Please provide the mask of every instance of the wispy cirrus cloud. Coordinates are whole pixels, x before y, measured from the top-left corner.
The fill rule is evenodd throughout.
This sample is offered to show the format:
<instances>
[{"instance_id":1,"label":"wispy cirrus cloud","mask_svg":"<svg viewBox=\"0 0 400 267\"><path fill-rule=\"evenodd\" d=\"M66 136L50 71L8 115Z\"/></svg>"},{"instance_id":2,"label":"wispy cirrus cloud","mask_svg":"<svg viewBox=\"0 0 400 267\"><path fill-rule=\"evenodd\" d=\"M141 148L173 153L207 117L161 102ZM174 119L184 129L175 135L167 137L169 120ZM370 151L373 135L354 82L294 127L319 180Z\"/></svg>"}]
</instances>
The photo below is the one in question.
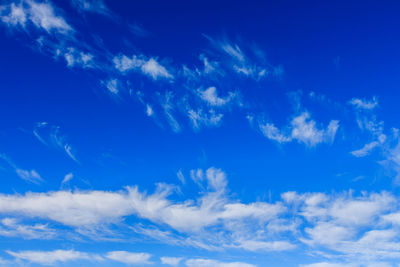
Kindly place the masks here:
<instances>
[{"instance_id":1,"label":"wispy cirrus cloud","mask_svg":"<svg viewBox=\"0 0 400 267\"><path fill-rule=\"evenodd\" d=\"M18 3L13 3L2 5L0 9L1 20L10 27L14 27L18 26L24 29L31 25L38 29L43 30L49 33L69 34L74 31L73 29L66 21L61 15L57 14L56 10L52 4L48 2L44 3L38 2L31 0L23 0Z\"/></svg>"},{"instance_id":2,"label":"wispy cirrus cloud","mask_svg":"<svg viewBox=\"0 0 400 267\"><path fill-rule=\"evenodd\" d=\"M113 60L116 69L123 73L126 73L130 71L138 71L145 75L154 80L163 79L172 80L174 77L166 67L162 65L154 58L147 58L143 55L138 56L134 55L132 57L128 57L124 55L120 55L113 58Z\"/></svg>"},{"instance_id":3,"label":"wispy cirrus cloud","mask_svg":"<svg viewBox=\"0 0 400 267\"><path fill-rule=\"evenodd\" d=\"M85 260L102 259L97 256L93 255L83 252L72 250L64 250L42 251L37 251L33 250L29 251L19 251L17 252L8 250L5 252L19 260L23 260L32 263L51 266L55 264L62 263L71 262L69 261Z\"/></svg>"},{"instance_id":4,"label":"wispy cirrus cloud","mask_svg":"<svg viewBox=\"0 0 400 267\"><path fill-rule=\"evenodd\" d=\"M0 154L0 159L1 159L15 172L17 176L26 181L36 184L42 183L43 181L42 177L41 177L37 171L33 169L29 170L23 169L16 165L8 156L4 154Z\"/></svg>"},{"instance_id":5,"label":"wispy cirrus cloud","mask_svg":"<svg viewBox=\"0 0 400 267\"><path fill-rule=\"evenodd\" d=\"M377 107L378 105L378 100L376 96L374 96L371 101L364 99L357 98L353 98L348 102L356 108L358 109L371 110Z\"/></svg>"},{"instance_id":6,"label":"wispy cirrus cloud","mask_svg":"<svg viewBox=\"0 0 400 267\"><path fill-rule=\"evenodd\" d=\"M105 4L103 0L71 0L72 4L78 11L82 12L86 12L95 13L107 16L112 16L113 14Z\"/></svg>"},{"instance_id":7,"label":"wispy cirrus cloud","mask_svg":"<svg viewBox=\"0 0 400 267\"><path fill-rule=\"evenodd\" d=\"M24 224L20 222L15 218L11 218L5 217L0 222L0 235L7 237L19 237L25 239L52 239L56 237L57 233L56 229L52 229L46 224L37 223L33 225Z\"/></svg>"},{"instance_id":8,"label":"wispy cirrus cloud","mask_svg":"<svg viewBox=\"0 0 400 267\"><path fill-rule=\"evenodd\" d=\"M46 122L40 122L35 125L33 131L34 136L43 144L47 146L51 146L63 151L69 158L78 163L79 163L75 154L74 150L68 142L66 137L60 132L60 127L55 125L51 125Z\"/></svg>"}]
</instances>

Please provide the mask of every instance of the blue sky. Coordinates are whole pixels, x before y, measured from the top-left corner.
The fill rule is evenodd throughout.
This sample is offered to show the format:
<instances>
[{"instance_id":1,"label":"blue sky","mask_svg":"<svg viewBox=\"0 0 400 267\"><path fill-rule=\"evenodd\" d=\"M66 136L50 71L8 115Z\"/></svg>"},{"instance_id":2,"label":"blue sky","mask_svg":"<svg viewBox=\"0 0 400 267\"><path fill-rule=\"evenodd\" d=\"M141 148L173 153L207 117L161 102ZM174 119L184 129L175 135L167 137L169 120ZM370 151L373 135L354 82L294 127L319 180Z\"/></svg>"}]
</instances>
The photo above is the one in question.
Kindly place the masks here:
<instances>
[{"instance_id":1,"label":"blue sky","mask_svg":"<svg viewBox=\"0 0 400 267\"><path fill-rule=\"evenodd\" d=\"M399 266L400 258L400 144L398 94L400 62L399 5L396 1L304 1L246 1L105 1L81 0L55 1L20 0L0 3L0 178L0 264L7 266L145 266L244 267L285 266L324 267Z\"/></svg>"}]
</instances>

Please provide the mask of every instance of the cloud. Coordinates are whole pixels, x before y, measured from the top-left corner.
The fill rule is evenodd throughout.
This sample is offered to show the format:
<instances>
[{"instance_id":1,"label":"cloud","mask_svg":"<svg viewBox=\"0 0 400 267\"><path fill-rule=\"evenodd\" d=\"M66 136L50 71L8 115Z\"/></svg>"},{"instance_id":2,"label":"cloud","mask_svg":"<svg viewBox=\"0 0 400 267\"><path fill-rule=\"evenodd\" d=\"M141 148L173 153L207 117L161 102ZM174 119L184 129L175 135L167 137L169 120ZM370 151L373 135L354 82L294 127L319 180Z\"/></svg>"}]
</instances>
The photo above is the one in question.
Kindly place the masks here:
<instances>
[{"instance_id":1,"label":"cloud","mask_svg":"<svg viewBox=\"0 0 400 267\"><path fill-rule=\"evenodd\" d=\"M3 218L0 222L1 222L0 231L0 236L11 237L20 237L24 239L53 239L57 234L56 230L49 228L47 224L40 224L38 223L33 225L29 225L21 224L17 219L13 218Z\"/></svg>"},{"instance_id":2,"label":"cloud","mask_svg":"<svg viewBox=\"0 0 400 267\"><path fill-rule=\"evenodd\" d=\"M205 190L196 200L173 201L168 198L174 188L160 183L155 192L149 195L139 191L137 187L128 187L123 191L110 192L100 191L60 191L44 193L28 193L24 195L12 195L0 194L0 214L18 216L53 221L76 229L80 233L84 233L84 229L95 229L109 225L122 223L126 217L132 216L149 221L156 225L163 227L167 226L175 232L185 235L191 235L190 239L181 243L211 248L215 245L230 247L236 246L246 249L247 247L244 241L266 241L267 236L251 234L252 229L258 225L272 223L285 209L280 203L272 204L263 202L241 203L237 200L232 200L227 197L227 182L226 175L222 170L215 168L210 168L202 172L206 182L204 186ZM215 240L212 233L218 228L227 238ZM270 249L281 249L283 243L273 243L270 239ZM234 240L227 237L233 234Z\"/></svg>"},{"instance_id":3,"label":"cloud","mask_svg":"<svg viewBox=\"0 0 400 267\"><path fill-rule=\"evenodd\" d=\"M20 178L33 183L39 183L43 181L43 180L38 173L34 170L25 170L17 168L16 171L17 174Z\"/></svg>"},{"instance_id":4,"label":"cloud","mask_svg":"<svg viewBox=\"0 0 400 267\"><path fill-rule=\"evenodd\" d=\"M237 74L257 80L262 79L266 77L281 77L283 73L283 66L273 66L265 61L264 56L260 49L254 47L250 49L250 53L246 54L242 48L237 44L233 43L226 38L224 39L216 40L208 36L204 35L211 43L225 58L224 63L225 67Z\"/></svg>"},{"instance_id":5,"label":"cloud","mask_svg":"<svg viewBox=\"0 0 400 267\"><path fill-rule=\"evenodd\" d=\"M101 82L106 88L109 94L113 96L118 96L120 92L118 80L116 79L111 79Z\"/></svg>"},{"instance_id":6,"label":"cloud","mask_svg":"<svg viewBox=\"0 0 400 267\"><path fill-rule=\"evenodd\" d=\"M34 136L43 144L47 146L52 146L58 149L63 151L68 157L77 163L79 163L77 158L71 145L67 142L67 138L60 131L60 126L51 125L46 122L40 122L36 124L33 130Z\"/></svg>"},{"instance_id":7,"label":"cloud","mask_svg":"<svg viewBox=\"0 0 400 267\"><path fill-rule=\"evenodd\" d=\"M113 58L113 61L116 69L123 73L127 73L129 71L134 70L139 71L145 75L153 79L153 80L157 80L161 78L164 79L172 79L175 77L171 73L154 58L147 58L144 56L138 56L134 55L130 58L124 55L120 55Z\"/></svg>"},{"instance_id":8,"label":"cloud","mask_svg":"<svg viewBox=\"0 0 400 267\"><path fill-rule=\"evenodd\" d=\"M376 97L374 96L371 101L365 100L366 99L354 98L352 99L348 102L356 108L358 109L371 110L378 106L378 101Z\"/></svg>"},{"instance_id":9,"label":"cloud","mask_svg":"<svg viewBox=\"0 0 400 267\"><path fill-rule=\"evenodd\" d=\"M107 253L105 257L112 260L123 263L132 265L135 264L142 265L147 264L151 264L153 263L149 261L152 255L147 253L136 253L125 251L112 251L108 253Z\"/></svg>"},{"instance_id":10,"label":"cloud","mask_svg":"<svg viewBox=\"0 0 400 267\"><path fill-rule=\"evenodd\" d=\"M94 63L93 59L94 57L91 53L87 53L80 51L79 51L75 48L71 47L70 46L64 54L64 57L67 63L67 66L70 67L80 66L83 68L92 68L94 67Z\"/></svg>"},{"instance_id":11,"label":"cloud","mask_svg":"<svg viewBox=\"0 0 400 267\"><path fill-rule=\"evenodd\" d=\"M364 157L370 154L370 152L380 144L379 142L375 141L372 142L367 144L365 144L361 149L352 151L350 152L353 156L358 157Z\"/></svg>"},{"instance_id":12,"label":"cloud","mask_svg":"<svg viewBox=\"0 0 400 267\"><path fill-rule=\"evenodd\" d=\"M262 241L249 240L246 240L242 241L238 247L239 247L248 251L262 251L266 252L277 251L286 251L295 249L296 247L295 245L289 242L285 241L274 241L270 242Z\"/></svg>"},{"instance_id":13,"label":"cloud","mask_svg":"<svg viewBox=\"0 0 400 267\"><path fill-rule=\"evenodd\" d=\"M0 154L0 159L4 160L7 164L7 165L13 169L18 176L19 177L22 179L32 183L38 184L42 182L43 182L43 180L36 170L27 170L20 168L8 157L4 154Z\"/></svg>"},{"instance_id":14,"label":"cloud","mask_svg":"<svg viewBox=\"0 0 400 267\"><path fill-rule=\"evenodd\" d=\"M182 260L184 258L180 257L161 257L160 259L162 264L167 265L174 266L178 266Z\"/></svg>"},{"instance_id":15,"label":"cloud","mask_svg":"<svg viewBox=\"0 0 400 267\"><path fill-rule=\"evenodd\" d=\"M1 20L10 27L19 26L23 28L26 28L28 22L32 25L39 29L43 30L49 33L53 33L68 34L73 32L73 28L68 24L62 16L56 14L54 7L49 3L43 3L37 2L30 0L24 0L18 4L12 3L9 5L5 5L1 6L0 10L1 14Z\"/></svg>"},{"instance_id":16,"label":"cloud","mask_svg":"<svg viewBox=\"0 0 400 267\"><path fill-rule=\"evenodd\" d=\"M145 29L140 25L136 24L129 24L129 30L135 35L139 37L147 37L151 35L151 33Z\"/></svg>"},{"instance_id":17,"label":"cloud","mask_svg":"<svg viewBox=\"0 0 400 267\"><path fill-rule=\"evenodd\" d=\"M112 14L110 10L108 9L103 0L72 0L73 5L78 11L83 12L83 11L88 12L95 13L107 16L111 16Z\"/></svg>"},{"instance_id":18,"label":"cloud","mask_svg":"<svg viewBox=\"0 0 400 267\"><path fill-rule=\"evenodd\" d=\"M222 121L223 115L222 113L218 113L212 109L209 110L205 112L201 109L197 110L193 110L192 109L188 110L188 116L192 124L193 128L193 129L198 130L202 128L202 126L209 127L215 127L219 125Z\"/></svg>"},{"instance_id":19,"label":"cloud","mask_svg":"<svg viewBox=\"0 0 400 267\"><path fill-rule=\"evenodd\" d=\"M242 262L224 262L215 260L207 259L190 259L185 262L186 266L191 267L256 267L256 265L246 263Z\"/></svg>"},{"instance_id":20,"label":"cloud","mask_svg":"<svg viewBox=\"0 0 400 267\"><path fill-rule=\"evenodd\" d=\"M42 238L46 232L53 233L45 224L25 225L12 218L25 218L55 222L72 228L81 234L97 232L97 229L109 229L113 226L128 227L136 234L177 246L190 246L211 250L237 249L256 252L266 252L310 249L327 258L337 255L351 262L359 258L369 262L380 260L400 259L400 218L397 197L388 192L374 193L363 192L355 196L353 192L333 193L307 193L287 192L274 202L257 201L245 203L229 195L227 175L220 169L213 167L205 169L193 169L190 175L200 189L198 196L192 199L183 198L173 199L175 187L171 185L159 184L153 193L142 192L136 187L128 187L120 191L59 191L43 193L9 194L0 194L0 214L12 219L3 220L0 226L0 234L19 236L29 238ZM140 254L123 251L108 253L106 258L123 262L150 261L150 254ZM208 264L212 266L226 266L212 264L228 264L228 263L204 261L189 261L189 264ZM133 226L126 225L130 216L134 217L136 222Z\"/></svg>"},{"instance_id":21,"label":"cloud","mask_svg":"<svg viewBox=\"0 0 400 267\"><path fill-rule=\"evenodd\" d=\"M218 96L217 89L214 87L209 87L208 89L204 90L198 90L198 94L201 99L211 106L220 107L224 106L228 104L237 97L237 93L229 92L227 96L224 98Z\"/></svg>"},{"instance_id":22,"label":"cloud","mask_svg":"<svg viewBox=\"0 0 400 267\"><path fill-rule=\"evenodd\" d=\"M61 183L61 184L65 184L69 182L69 181L73 179L73 174L71 173L69 173L65 175Z\"/></svg>"},{"instance_id":23,"label":"cloud","mask_svg":"<svg viewBox=\"0 0 400 267\"><path fill-rule=\"evenodd\" d=\"M35 250L27 251L22 251L16 252L7 250L6 252L17 259L39 264L46 265L50 266L59 263L65 263L71 261L82 260L86 260L93 259L93 256L86 253L72 250L64 250L42 251L33 251Z\"/></svg>"},{"instance_id":24,"label":"cloud","mask_svg":"<svg viewBox=\"0 0 400 267\"><path fill-rule=\"evenodd\" d=\"M168 123L173 131L177 133L181 131L181 126L175 118L173 114L175 109L174 99L174 95L171 91L167 91L164 96L160 95L160 103L166 117Z\"/></svg>"},{"instance_id":25,"label":"cloud","mask_svg":"<svg viewBox=\"0 0 400 267\"><path fill-rule=\"evenodd\" d=\"M177 177L182 184L185 184L186 183L185 178L181 170L180 169L177 173Z\"/></svg>"},{"instance_id":26,"label":"cloud","mask_svg":"<svg viewBox=\"0 0 400 267\"><path fill-rule=\"evenodd\" d=\"M321 129L317 128L315 121L310 118L310 114L308 112L304 112L299 115L293 118L288 127L283 131L279 130L274 124L270 123L260 123L259 126L261 131L267 138L278 142L279 143L286 143L295 140L308 146L314 146L320 143L326 143L333 142L336 132L339 126L339 122L336 120L331 120L326 129Z\"/></svg>"}]
</instances>

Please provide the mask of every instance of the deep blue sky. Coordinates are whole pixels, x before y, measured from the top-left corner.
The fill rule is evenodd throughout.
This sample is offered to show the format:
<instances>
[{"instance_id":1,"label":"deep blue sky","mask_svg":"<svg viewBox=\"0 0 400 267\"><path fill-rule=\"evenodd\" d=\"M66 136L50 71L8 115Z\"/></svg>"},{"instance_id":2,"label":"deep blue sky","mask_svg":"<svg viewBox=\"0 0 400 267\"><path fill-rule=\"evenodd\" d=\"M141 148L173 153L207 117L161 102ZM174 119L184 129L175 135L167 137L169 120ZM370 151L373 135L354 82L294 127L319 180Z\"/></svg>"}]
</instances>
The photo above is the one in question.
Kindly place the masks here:
<instances>
[{"instance_id":1,"label":"deep blue sky","mask_svg":"<svg viewBox=\"0 0 400 267\"><path fill-rule=\"evenodd\" d=\"M89 0L47 1L6 1L0 5L0 119L2 123L0 130L0 263L5 265L96 266L136 265L205 267L304 266L394 266L400 259L400 213L399 200L400 166L398 89L400 65L399 4L395 1L263 1L93 1Z\"/></svg>"}]
</instances>

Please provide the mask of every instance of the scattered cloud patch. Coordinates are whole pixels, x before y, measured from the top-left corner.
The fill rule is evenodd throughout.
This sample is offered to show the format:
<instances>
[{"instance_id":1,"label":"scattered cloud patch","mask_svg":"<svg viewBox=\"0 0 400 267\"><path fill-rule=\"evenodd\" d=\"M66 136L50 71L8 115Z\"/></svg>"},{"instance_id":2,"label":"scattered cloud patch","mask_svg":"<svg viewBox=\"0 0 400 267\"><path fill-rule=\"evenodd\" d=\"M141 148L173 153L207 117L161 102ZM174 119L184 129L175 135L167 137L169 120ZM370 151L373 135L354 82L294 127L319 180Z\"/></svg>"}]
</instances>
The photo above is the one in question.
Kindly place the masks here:
<instances>
[{"instance_id":1,"label":"scattered cloud patch","mask_svg":"<svg viewBox=\"0 0 400 267\"><path fill-rule=\"evenodd\" d=\"M256 265L246 263L242 262L224 262L215 260L207 259L190 259L185 262L185 263L187 267L256 267Z\"/></svg>"},{"instance_id":2,"label":"scattered cloud patch","mask_svg":"<svg viewBox=\"0 0 400 267\"><path fill-rule=\"evenodd\" d=\"M370 101L364 99L356 98L351 99L349 102L352 105L356 108L358 109L371 110L377 107L378 105L378 101L377 97L374 96Z\"/></svg>"},{"instance_id":3,"label":"scattered cloud patch","mask_svg":"<svg viewBox=\"0 0 400 267\"><path fill-rule=\"evenodd\" d=\"M332 143L335 137L337 130L339 126L339 121L335 120L331 120L327 127L323 129L317 127L317 123L313 120L308 112L304 112L299 115L293 118L290 124L287 128L283 130L279 130L273 123L260 123L259 126L261 131L267 138L275 141L279 143L286 143L295 140L306 145L311 147L315 146L320 143Z\"/></svg>"},{"instance_id":4,"label":"scattered cloud patch","mask_svg":"<svg viewBox=\"0 0 400 267\"><path fill-rule=\"evenodd\" d=\"M14 27L18 26L24 29L27 27L28 23L34 26L38 29L46 31L48 33L52 33L69 34L73 32L73 28L69 25L61 15L58 15L55 9L51 3L47 2L44 3L31 0L23 0L18 4L12 3L7 5L7 4L1 6L0 11L1 19L3 23L10 27Z\"/></svg>"},{"instance_id":5,"label":"scattered cloud patch","mask_svg":"<svg viewBox=\"0 0 400 267\"><path fill-rule=\"evenodd\" d=\"M123 73L127 73L129 71L133 70L138 71L154 80L163 79L173 79L174 77L169 71L154 58L147 58L144 56L138 56L134 55L130 58L124 55L120 55L115 57L114 57L113 61L116 69Z\"/></svg>"},{"instance_id":6,"label":"scattered cloud patch","mask_svg":"<svg viewBox=\"0 0 400 267\"><path fill-rule=\"evenodd\" d=\"M161 257L160 259L162 264L167 265L174 266L178 266L182 260L184 258L180 257Z\"/></svg>"},{"instance_id":7,"label":"scattered cloud patch","mask_svg":"<svg viewBox=\"0 0 400 267\"><path fill-rule=\"evenodd\" d=\"M21 251L17 252L13 251L5 251L10 255L17 259L27 261L33 263L52 266L59 263L65 263L71 261L84 260L88 260L92 258L89 254L73 250L64 250L42 251L35 251Z\"/></svg>"},{"instance_id":8,"label":"scattered cloud patch","mask_svg":"<svg viewBox=\"0 0 400 267\"><path fill-rule=\"evenodd\" d=\"M108 253L107 252L106 258L119 262L131 265L143 265L152 264L151 260L150 259L152 255L147 253L137 253L125 251L112 251Z\"/></svg>"}]
</instances>

